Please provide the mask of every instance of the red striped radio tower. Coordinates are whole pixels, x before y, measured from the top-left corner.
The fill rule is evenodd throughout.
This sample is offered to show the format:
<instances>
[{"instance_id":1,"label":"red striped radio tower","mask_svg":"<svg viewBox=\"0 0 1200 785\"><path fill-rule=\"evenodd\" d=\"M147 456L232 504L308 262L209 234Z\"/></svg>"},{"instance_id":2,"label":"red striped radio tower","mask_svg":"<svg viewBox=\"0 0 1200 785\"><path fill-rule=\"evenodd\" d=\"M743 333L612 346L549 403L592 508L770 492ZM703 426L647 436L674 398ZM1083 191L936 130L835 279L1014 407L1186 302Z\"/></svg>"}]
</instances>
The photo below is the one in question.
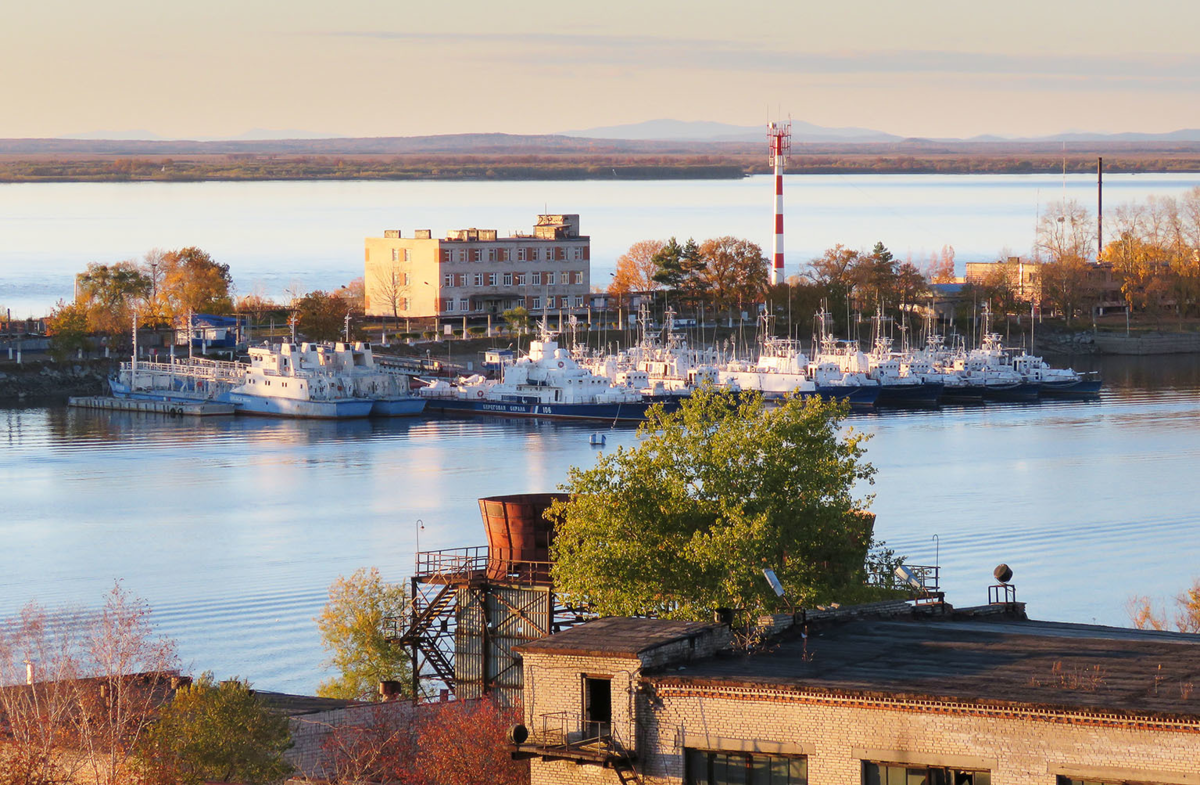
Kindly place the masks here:
<instances>
[{"instance_id":1,"label":"red striped radio tower","mask_svg":"<svg viewBox=\"0 0 1200 785\"><path fill-rule=\"evenodd\" d=\"M770 145L770 160L774 169L775 196L774 200L775 230L773 244L772 266L770 280L771 285L785 283L783 217L783 173L787 158L790 152L790 120L786 123L780 124L772 122L768 124L768 138Z\"/></svg>"}]
</instances>

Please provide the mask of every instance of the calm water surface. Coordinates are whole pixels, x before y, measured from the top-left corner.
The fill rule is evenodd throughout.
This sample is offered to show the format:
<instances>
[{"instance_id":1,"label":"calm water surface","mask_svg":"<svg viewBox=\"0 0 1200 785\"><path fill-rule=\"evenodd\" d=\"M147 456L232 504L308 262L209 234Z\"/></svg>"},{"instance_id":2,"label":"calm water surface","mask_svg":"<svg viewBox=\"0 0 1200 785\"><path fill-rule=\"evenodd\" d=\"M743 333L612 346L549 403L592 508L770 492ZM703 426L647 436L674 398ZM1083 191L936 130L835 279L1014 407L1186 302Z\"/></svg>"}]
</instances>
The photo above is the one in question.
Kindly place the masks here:
<instances>
[{"instance_id":1,"label":"calm water surface","mask_svg":"<svg viewBox=\"0 0 1200 785\"><path fill-rule=\"evenodd\" d=\"M391 229L431 228L436 236L467 226L528 231L540 211L580 213L583 230L592 237L592 283L606 286L617 256L637 240L675 235L700 239L725 234L746 237L769 249L773 232L773 189L769 175L738 180L694 181L458 182L285 182L0 184L0 303L19 317L44 315L58 299L71 299L73 276L90 263L139 258L149 249L198 245L229 266L238 291L282 298L289 287L334 289L363 274L363 238ZM1032 246L1038 213L1065 194L1093 209L1096 183L1090 175L1071 175L1065 183L1055 175L796 175L786 179L785 212L789 274L836 243L864 249L881 240L899 256L924 264L930 252L952 244L960 261L994 260L1003 248L1022 254ZM1200 184L1200 174L1113 174L1105 177L1105 204L1110 208L1153 195L1176 196Z\"/></svg>"},{"instance_id":2,"label":"calm water surface","mask_svg":"<svg viewBox=\"0 0 1200 785\"><path fill-rule=\"evenodd\" d=\"M32 598L45 604L94 603L116 577L151 602L163 631L175 638L194 668L247 677L263 688L309 692L324 675L315 624L329 582L362 566L377 565L391 581L407 576L417 542L416 520L423 519L422 549L483 544L476 499L482 495L553 490L571 465L592 465L591 428L517 421L427 419L334 423L235 419L183 421L128 414L36 409L0 410L0 613L7 615ZM1167 598L1200 576L1200 511L1196 502L1196 468L1200 463L1200 360L1189 357L1097 362L1109 385L1101 401L1006 405L853 417L848 425L872 434L868 457L880 471L874 488L878 536L916 563L933 563L937 533L948 600L958 605L985 602L992 566L1003 560L1013 567L1020 596L1035 617L1125 625L1124 603L1135 593ZM613 431L608 448L634 443L632 430Z\"/></svg>"}]
</instances>

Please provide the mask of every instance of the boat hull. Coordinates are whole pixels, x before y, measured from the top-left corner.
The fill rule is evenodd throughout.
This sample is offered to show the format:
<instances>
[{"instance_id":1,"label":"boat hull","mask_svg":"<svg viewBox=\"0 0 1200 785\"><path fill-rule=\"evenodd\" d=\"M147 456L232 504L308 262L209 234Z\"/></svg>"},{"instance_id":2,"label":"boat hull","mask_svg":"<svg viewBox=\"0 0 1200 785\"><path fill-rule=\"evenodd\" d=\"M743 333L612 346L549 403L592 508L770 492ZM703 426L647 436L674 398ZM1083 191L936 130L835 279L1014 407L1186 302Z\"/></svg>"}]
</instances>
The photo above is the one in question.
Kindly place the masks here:
<instances>
[{"instance_id":1,"label":"boat hull","mask_svg":"<svg viewBox=\"0 0 1200 785\"><path fill-rule=\"evenodd\" d=\"M1039 399L1040 385L1035 383L1015 383L1007 385L990 385L982 387L985 400L1004 402L1031 402Z\"/></svg>"},{"instance_id":2,"label":"boat hull","mask_svg":"<svg viewBox=\"0 0 1200 785\"><path fill-rule=\"evenodd\" d=\"M1040 394L1045 397L1076 398L1095 397L1099 395L1102 385L1102 381L1098 379L1081 379L1067 382L1041 382Z\"/></svg>"},{"instance_id":3,"label":"boat hull","mask_svg":"<svg viewBox=\"0 0 1200 785\"><path fill-rule=\"evenodd\" d=\"M938 382L925 382L920 384L900 385L881 384L880 393L876 403L880 406L903 407L936 407L940 402L943 393L944 385Z\"/></svg>"},{"instance_id":4,"label":"boat hull","mask_svg":"<svg viewBox=\"0 0 1200 785\"><path fill-rule=\"evenodd\" d=\"M425 399L414 397L387 399L375 399L370 411L371 416L391 417L396 416L413 416L421 413L425 409L426 403Z\"/></svg>"},{"instance_id":5,"label":"boat hull","mask_svg":"<svg viewBox=\"0 0 1200 785\"><path fill-rule=\"evenodd\" d=\"M984 388L964 385L957 385L955 386L947 386L943 388L942 399L942 403L965 404L984 404Z\"/></svg>"},{"instance_id":6,"label":"boat hull","mask_svg":"<svg viewBox=\"0 0 1200 785\"><path fill-rule=\"evenodd\" d=\"M242 393L231 393L230 400L236 407L237 414L308 419L350 419L370 416L374 403L372 399L339 399L328 401L317 401L255 396Z\"/></svg>"},{"instance_id":7,"label":"boat hull","mask_svg":"<svg viewBox=\"0 0 1200 785\"><path fill-rule=\"evenodd\" d=\"M881 388L877 385L868 386L854 385L843 385L835 386L817 385L816 394L826 401L845 401L853 408L873 408L878 400Z\"/></svg>"},{"instance_id":8,"label":"boat hull","mask_svg":"<svg viewBox=\"0 0 1200 785\"><path fill-rule=\"evenodd\" d=\"M669 400L611 404L552 404L483 400L475 400L431 397L426 400L426 411L448 414L514 417L527 417L543 419L594 421L629 421L636 422L645 420L647 410L656 405L660 405L669 412L679 408L680 400Z\"/></svg>"}]
</instances>

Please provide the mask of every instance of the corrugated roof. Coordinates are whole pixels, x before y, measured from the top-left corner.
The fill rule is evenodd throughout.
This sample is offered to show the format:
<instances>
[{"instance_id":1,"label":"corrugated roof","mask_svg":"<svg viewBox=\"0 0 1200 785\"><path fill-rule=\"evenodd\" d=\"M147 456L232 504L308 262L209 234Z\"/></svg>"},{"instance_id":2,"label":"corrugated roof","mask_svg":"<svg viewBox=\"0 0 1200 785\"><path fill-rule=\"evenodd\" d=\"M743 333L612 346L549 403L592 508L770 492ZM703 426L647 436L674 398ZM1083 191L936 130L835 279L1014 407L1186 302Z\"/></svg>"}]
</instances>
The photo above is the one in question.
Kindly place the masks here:
<instances>
[{"instance_id":1,"label":"corrugated roof","mask_svg":"<svg viewBox=\"0 0 1200 785\"><path fill-rule=\"evenodd\" d=\"M806 642L796 631L770 650L747 656L716 657L668 670L654 680L664 683L789 687L844 693L929 698L959 702L983 702L1200 717L1200 641L1200 635L1009 619L936 618L905 620L863 619L811 628Z\"/></svg>"},{"instance_id":2,"label":"corrugated roof","mask_svg":"<svg viewBox=\"0 0 1200 785\"><path fill-rule=\"evenodd\" d=\"M667 644L699 635L714 628L713 624L702 622L620 617L607 617L588 622L548 637L520 646L517 651L533 653L636 658L639 653Z\"/></svg>"}]
</instances>

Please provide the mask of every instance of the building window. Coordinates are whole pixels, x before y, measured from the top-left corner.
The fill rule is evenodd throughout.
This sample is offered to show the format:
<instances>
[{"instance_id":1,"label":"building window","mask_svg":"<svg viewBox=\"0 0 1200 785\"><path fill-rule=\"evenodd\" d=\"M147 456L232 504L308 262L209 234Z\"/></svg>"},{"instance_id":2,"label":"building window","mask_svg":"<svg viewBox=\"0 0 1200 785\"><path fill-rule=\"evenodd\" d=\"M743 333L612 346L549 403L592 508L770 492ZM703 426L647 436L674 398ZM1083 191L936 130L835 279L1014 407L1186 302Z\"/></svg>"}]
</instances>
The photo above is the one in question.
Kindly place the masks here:
<instances>
[{"instance_id":1,"label":"building window","mask_svg":"<svg viewBox=\"0 0 1200 785\"><path fill-rule=\"evenodd\" d=\"M581 260L582 253L580 248L576 246L571 249L572 253L572 260L577 261Z\"/></svg>"},{"instance_id":2,"label":"building window","mask_svg":"<svg viewBox=\"0 0 1200 785\"><path fill-rule=\"evenodd\" d=\"M457 282L458 286L463 287L467 286L467 274L461 273L457 275Z\"/></svg>"},{"instance_id":3,"label":"building window","mask_svg":"<svg viewBox=\"0 0 1200 785\"><path fill-rule=\"evenodd\" d=\"M454 286L454 274L444 274L443 285L446 287L450 287Z\"/></svg>"},{"instance_id":4,"label":"building window","mask_svg":"<svg viewBox=\"0 0 1200 785\"><path fill-rule=\"evenodd\" d=\"M399 261L399 249L392 248L391 251L392 257L392 261L395 262Z\"/></svg>"},{"instance_id":5,"label":"building window","mask_svg":"<svg viewBox=\"0 0 1200 785\"><path fill-rule=\"evenodd\" d=\"M497 273L488 273L487 276L487 286L492 287L497 285Z\"/></svg>"},{"instance_id":6,"label":"building window","mask_svg":"<svg viewBox=\"0 0 1200 785\"><path fill-rule=\"evenodd\" d=\"M455 310L455 300L452 298L448 298L444 300L444 311L451 312Z\"/></svg>"},{"instance_id":7,"label":"building window","mask_svg":"<svg viewBox=\"0 0 1200 785\"><path fill-rule=\"evenodd\" d=\"M746 785L807 785L807 759L802 756L767 755L758 753L722 752L685 749L685 780L688 785L723 785L735 783Z\"/></svg>"},{"instance_id":8,"label":"building window","mask_svg":"<svg viewBox=\"0 0 1200 785\"><path fill-rule=\"evenodd\" d=\"M410 299L406 297L402 299L402 310L406 312L410 310Z\"/></svg>"},{"instance_id":9,"label":"building window","mask_svg":"<svg viewBox=\"0 0 1200 785\"><path fill-rule=\"evenodd\" d=\"M541 282L542 276L540 272L532 272L532 285L540 286L542 281Z\"/></svg>"},{"instance_id":10,"label":"building window","mask_svg":"<svg viewBox=\"0 0 1200 785\"><path fill-rule=\"evenodd\" d=\"M908 785L908 783L921 783L925 785L991 785L990 772L986 771L938 767L911 766L863 761L862 785Z\"/></svg>"},{"instance_id":11,"label":"building window","mask_svg":"<svg viewBox=\"0 0 1200 785\"><path fill-rule=\"evenodd\" d=\"M403 261L407 262L411 262L411 249L405 248L403 251Z\"/></svg>"},{"instance_id":12,"label":"building window","mask_svg":"<svg viewBox=\"0 0 1200 785\"><path fill-rule=\"evenodd\" d=\"M517 261L527 261L526 254L526 249L522 247L517 249Z\"/></svg>"},{"instance_id":13,"label":"building window","mask_svg":"<svg viewBox=\"0 0 1200 785\"><path fill-rule=\"evenodd\" d=\"M471 262L480 262L482 259L482 249L476 248L470 250Z\"/></svg>"},{"instance_id":14,"label":"building window","mask_svg":"<svg viewBox=\"0 0 1200 785\"><path fill-rule=\"evenodd\" d=\"M556 275L554 271L549 271L545 273L545 281L546 285L551 286L555 285L556 281Z\"/></svg>"},{"instance_id":15,"label":"building window","mask_svg":"<svg viewBox=\"0 0 1200 785\"><path fill-rule=\"evenodd\" d=\"M403 273L403 286L407 287L411 285L410 273Z\"/></svg>"},{"instance_id":16,"label":"building window","mask_svg":"<svg viewBox=\"0 0 1200 785\"><path fill-rule=\"evenodd\" d=\"M525 286L527 282L527 273L516 273L516 285L521 286Z\"/></svg>"},{"instance_id":17,"label":"building window","mask_svg":"<svg viewBox=\"0 0 1200 785\"><path fill-rule=\"evenodd\" d=\"M566 260L566 248L559 246L553 248L553 259L559 261Z\"/></svg>"},{"instance_id":18,"label":"building window","mask_svg":"<svg viewBox=\"0 0 1200 785\"><path fill-rule=\"evenodd\" d=\"M576 271L573 273L574 279L574 283L577 285L583 285L583 271Z\"/></svg>"},{"instance_id":19,"label":"building window","mask_svg":"<svg viewBox=\"0 0 1200 785\"><path fill-rule=\"evenodd\" d=\"M483 285L483 273L475 273L473 276L473 282L474 286L479 287Z\"/></svg>"},{"instance_id":20,"label":"building window","mask_svg":"<svg viewBox=\"0 0 1200 785\"><path fill-rule=\"evenodd\" d=\"M441 262L446 263L451 262L451 255L449 249L441 249L440 254Z\"/></svg>"},{"instance_id":21,"label":"building window","mask_svg":"<svg viewBox=\"0 0 1200 785\"><path fill-rule=\"evenodd\" d=\"M459 300L459 311L466 312L470 310L469 303L469 299L463 298Z\"/></svg>"},{"instance_id":22,"label":"building window","mask_svg":"<svg viewBox=\"0 0 1200 785\"><path fill-rule=\"evenodd\" d=\"M537 310L541 309L542 305L540 296L536 296L532 298L531 307L533 310Z\"/></svg>"},{"instance_id":23,"label":"building window","mask_svg":"<svg viewBox=\"0 0 1200 785\"><path fill-rule=\"evenodd\" d=\"M503 273L503 286L513 286L513 273Z\"/></svg>"},{"instance_id":24,"label":"building window","mask_svg":"<svg viewBox=\"0 0 1200 785\"><path fill-rule=\"evenodd\" d=\"M579 308L583 307L583 296L578 295L574 297L574 307Z\"/></svg>"}]
</instances>

